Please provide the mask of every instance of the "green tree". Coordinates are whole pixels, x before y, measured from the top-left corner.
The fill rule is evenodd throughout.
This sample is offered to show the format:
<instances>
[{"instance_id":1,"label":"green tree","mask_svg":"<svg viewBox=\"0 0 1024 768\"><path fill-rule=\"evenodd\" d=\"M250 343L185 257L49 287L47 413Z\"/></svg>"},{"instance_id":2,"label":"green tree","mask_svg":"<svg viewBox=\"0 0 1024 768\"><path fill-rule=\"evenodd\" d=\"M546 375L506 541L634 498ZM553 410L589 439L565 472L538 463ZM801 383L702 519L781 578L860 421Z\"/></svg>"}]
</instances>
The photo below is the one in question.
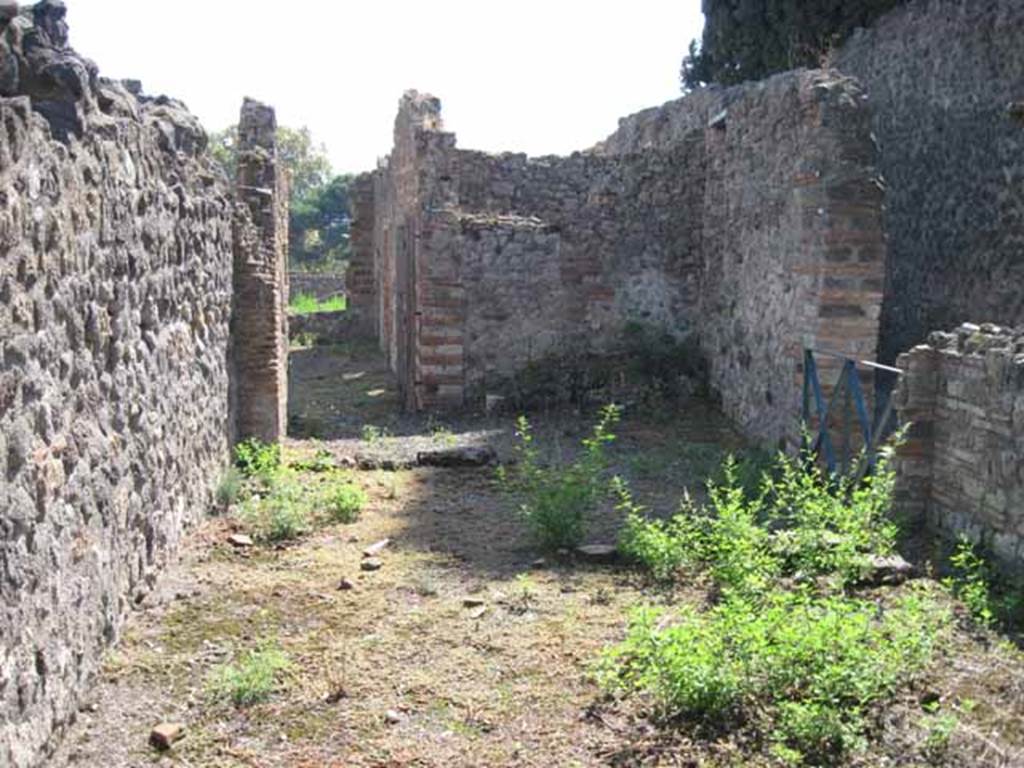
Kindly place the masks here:
<instances>
[{"instance_id":1,"label":"green tree","mask_svg":"<svg viewBox=\"0 0 1024 768\"><path fill-rule=\"evenodd\" d=\"M817 67L827 52L847 38L856 28L869 25L879 16L906 0L702 0L706 23L701 43L691 42L688 54L683 62L681 77L684 91L710 82L730 84L763 78L773 73L799 67Z\"/></svg>"},{"instance_id":2,"label":"green tree","mask_svg":"<svg viewBox=\"0 0 1024 768\"><path fill-rule=\"evenodd\" d=\"M293 267L338 269L347 258L349 221L348 194L351 176L334 174L324 145L314 141L311 131L306 127L295 129L279 125L277 137L279 159L291 176L290 203L290 260ZM237 172L238 139L237 124L210 135L210 154L222 166L229 178L234 178Z\"/></svg>"}]
</instances>

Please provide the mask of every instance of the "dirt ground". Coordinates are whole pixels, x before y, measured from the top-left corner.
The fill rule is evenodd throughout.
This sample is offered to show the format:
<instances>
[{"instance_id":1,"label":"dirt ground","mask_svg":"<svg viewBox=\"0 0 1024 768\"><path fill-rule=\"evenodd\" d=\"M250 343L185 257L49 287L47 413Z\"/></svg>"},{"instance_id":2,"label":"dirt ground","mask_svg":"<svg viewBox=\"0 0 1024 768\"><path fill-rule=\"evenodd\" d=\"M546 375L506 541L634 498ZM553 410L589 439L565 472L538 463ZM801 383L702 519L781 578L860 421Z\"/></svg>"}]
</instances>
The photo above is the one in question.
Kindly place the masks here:
<instances>
[{"instance_id":1,"label":"dirt ground","mask_svg":"<svg viewBox=\"0 0 1024 768\"><path fill-rule=\"evenodd\" d=\"M155 765L229 768L589 766L758 766L727 735L704 741L691 727L656 728L645 715L643 701L609 701L596 685L592 670L604 647L621 639L631 606L705 600L696 589L657 590L626 566L586 563L571 555L540 557L495 482L494 469L415 469L352 471L371 499L357 523L321 529L290 546L236 548L229 543L232 518L214 518L193 533L180 561L134 614L52 765L118 768ZM861 766L1024 766L1024 662L1019 651L999 635L970 629L964 621L925 678L879 711L871 748L847 764ZM511 444L511 416L468 418L452 423L398 417L393 382L370 349L319 348L292 356L293 424L320 439L291 439L285 455L293 459L326 447L343 464L366 452L410 456L422 447L490 443L506 458ZM658 512L671 512L686 489L696 493L723 453L743 445L709 403L692 402L660 411L627 413L613 449L615 468L634 482L638 497ZM277 643L291 662L270 700L243 709L211 697L209 678L217 666L267 642ZM588 419L565 411L536 419L544 441L570 447L587 431ZM943 751L928 746L934 726L921 704L937 700L960 714ZM186 737L167 753L158 753L146 743L152 726L165 720L186 723ZM590 542L613 542L618 520L614 510L605 508L590 527ZM376 572L360 570L364 547L389 538ZM344 578L355 588L338 589Z\"/></svg>"}]
</instances>

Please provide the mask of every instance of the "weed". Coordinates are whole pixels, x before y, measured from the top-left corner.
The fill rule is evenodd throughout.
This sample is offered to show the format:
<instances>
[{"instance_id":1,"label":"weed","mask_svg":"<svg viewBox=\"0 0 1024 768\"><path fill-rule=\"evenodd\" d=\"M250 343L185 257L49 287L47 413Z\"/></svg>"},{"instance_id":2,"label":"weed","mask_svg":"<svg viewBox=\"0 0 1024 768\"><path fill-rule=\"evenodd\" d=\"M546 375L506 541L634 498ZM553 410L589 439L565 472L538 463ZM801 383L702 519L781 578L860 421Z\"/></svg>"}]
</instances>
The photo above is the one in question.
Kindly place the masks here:
<instances>
[{"instance_id":1,"label":"weed","mask_svg":"<svg viewBox=\"0 0 1024 768\"><path fill-rule=\"evenodd\" d=\"M277 470L281 464L281 449L279 444L266 444L254 438L250 438L236 445L234 450L236 466L245 477L270 474Z\"/></svg>"},{"instance_id":2,"label":"weed","mask_svg":"<svg viewBox=\"0 0 1024 768\"><path fill-rule=\"evenodd\" d=\"M361 434L362 440L370 445L374 445L386 438L390 436L389 430L385 427L381 427L371 424L367 424L362 427Z\"/></svg>"},{"instance_id":3,"label":"weed","mask_svg":"<svg viewBox=\"0 0 1024 768\"><path fill-rule=\"evenodd\" d=\"M276 543L296 539L310 530L310 513L304 487L293 477L279 477L273 481L265 497L254 496L243 505L240 512L240 517L255 539L263 543Z\"/></svg>"},{"instance_id":4,"label":"weed","mask_svg":"<svg viewBox=\"0 0 1024 768\"><path fill-rule=\"evenodd\" d=\"M433 439L446 447L452 447L457 443L456 438L451 429L442 423L435 421L435 418L432 414L428 420L427 427L431 434Z\"/></svg>"},{"instance_id":5,"label":"weed","mask_svg":"<svg viewBox=\"0 0 1024 768\"><path fill-rule=\"evenodd\" d=\"M211 677L210 688L216 698L231 701L236 707L245 707L266 700L271 694L276 686L278 673L288 668L289 664L287 657L281 650L270 644L258 649L248 651L234 664L228 664L215 669Z\"/></svg>"},{"instance_id":6,"label":"weed","mask_svg":"<svg viewBox=\"0 0 1024 768\"><path fill-rule=\"evenodd\" d=\"M311 459L303 459L292 462L290 466L297 471L306 471L316 473L326 473L335 469L335 463L333 454L325 448L318 448Z\"/></svg>"},{"instance_id":7,"label":"weed","mask_svg":"<svg viewBox=\"0 0 1024 768\"><path fill-rule=\"evenodd\" d=\"M952 591L955 596L963 602L976 622L985 627L990 627L997 621L990 590L990 582L991 576L986 562L975 550L974 546L967 538L961 538L954 553L949 560L954 570L954 575L944 580L944 585Z\"/></svg>"},{"instance_id":8,"label":"weed","mask_svg":"<svg viewBox=\"0 0 1024 768\"><path fill-rule=\"evenodd\" d=\"M542 465L531 427L525 416L520 416L517 422L516 435L519 441L516 449L519 460L518 471L514 478L499 468L499 481L506 491L518 499L520 513L530 531L542 547L549 549L570 548L579 544L585 533L587 516L593 510L604 491L603 475L606 467L605 447L616 438L610 430L620 417L621 409L613 405L604 407L590 435L582 440L582 454L569 464Z\"/></svg>"},{"instance_id":9,"label":"weed","mask_svg":"<svg viewBox=\"0 0 1024 768\"><path fill-rule=\"evenodd\" d=\"M222 510L226 510L236 503L240 496L242 490L243 480L243 476L238 468L232 467L227 470L217 487L215 494L217 504Z\"/></svg>"},{"instance_id":10,"label":"weed","mask_svg":"<svg viewBox=\"0 0 1024 768\"><path fill-rule=\"evenodd\" d=\"M953 734L959 725L959 716L954 712L940 712L940 705L936 702L931 706L925 708L930 712L922 721L922 725L927 728L927 734L924 743L924 751L930 758L937 759L948 751Z\"/></svg>"},{"instance_id":11,"label":"weed","mask_svg":"<svg viewBox=\"0 0 1024 768\"><path fill-rule=\"evenodd\" d=\"M327 491L325 502L326 511L331 521L349 524L355 522L358 518L360 513L369 500L365 491L357 485L346 483L333 486Z\"/></svg>"}]
</instances>

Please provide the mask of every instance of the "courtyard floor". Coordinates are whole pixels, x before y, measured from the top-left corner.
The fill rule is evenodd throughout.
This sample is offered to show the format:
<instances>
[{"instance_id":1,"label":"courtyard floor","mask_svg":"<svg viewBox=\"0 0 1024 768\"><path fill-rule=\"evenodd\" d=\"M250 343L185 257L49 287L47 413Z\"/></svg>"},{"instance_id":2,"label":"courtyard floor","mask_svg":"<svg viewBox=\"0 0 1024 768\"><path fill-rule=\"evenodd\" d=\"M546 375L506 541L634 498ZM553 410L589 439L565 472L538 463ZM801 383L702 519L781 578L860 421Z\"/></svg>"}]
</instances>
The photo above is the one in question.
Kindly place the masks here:
<instances>
[{"instance_id":1,"label":"courtyard floor","mask_svg":"<svg viewBox=\"0 0 1024 768\"><path fill-rule=\"evenodd\" d=\"M497 484L494 469L406 468L393 471L348 469L370 499L356 523L323 527L290 544L274 547L233 545L238 523L231 514L210 519L191 535L181 560L137 608L52 765L106 768L164 765L225 768L591 766L764 766L726 733L707 740L692 729L655 727L640 701L615 701L604 696L592 673L604 647L621 639L630 610L638 604L702 603L708 596L694 587L655 588L627 566L586 562L570 553L544 555L533 545ZM861 766L1024 766L1024 661L1011 642L963 622L924 680L880 709L871 748L846 764ZM284 460L295 462L326 450L340 467L369 456L411 456L424 447L488 443L507 460L512 438L512 416L470 418L450 423L397 417L393 381L368 350L320 347L293 358L293 419L301 431L317 437L289 440ZM667 410L627 412L611 454L616 471L631 479L639 497L659 515L672 512L685 491L697 495L725 452L743 449L741 442L710 404L697 401ZM214 670L244 652L272 642L290 662L268 700L241 708L213 697L209 687ZM589 430L589 418L561 411L536 417L539 439L568 450ZM969 700L942 755L929 748L930 722L921 702ZM159 753L147 744L153 725L168 721L186 724L185 737L169 752ZM620 517L609 504L589 527L588 541L613 544ZM386 540L378 571L362 571L365 547ZM311 470L302 481L319 482Z\"/></svg>"}]
</instances>

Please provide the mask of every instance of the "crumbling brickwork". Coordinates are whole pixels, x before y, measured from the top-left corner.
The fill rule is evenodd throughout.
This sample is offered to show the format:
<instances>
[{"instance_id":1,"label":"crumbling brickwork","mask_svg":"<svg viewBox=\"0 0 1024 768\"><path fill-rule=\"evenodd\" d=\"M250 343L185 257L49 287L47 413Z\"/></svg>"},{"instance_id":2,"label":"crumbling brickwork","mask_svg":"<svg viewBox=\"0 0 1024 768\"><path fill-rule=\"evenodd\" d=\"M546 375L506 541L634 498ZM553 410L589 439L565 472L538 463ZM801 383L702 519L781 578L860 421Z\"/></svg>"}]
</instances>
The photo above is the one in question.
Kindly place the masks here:
<instances>
[{"instance_id":1,"label":"crumbling brickwork","mask_svg":"<svg viewBox=\"0 0 1024 768\"><path fill-rule=\"evenodd\" d=\"M883 361L891 362L897 354L923 341L931 329L952 327L967 321L1014 325L1024 322L1024 260L1021 255L1024 226L1024 124L1008 106L1024 99L1024 4L1017 0L911 0L850 40L835 57L834 66L862 81L870 97L873 117L872 128L881 148L880 166L886 183L886 224L892 257L889 261L880 350Z\"/></svg>"},{"instance_id":2,"label":"crumbling brickwork","mask_svg":"<svg viewBox=\"0 0 1024 768\"><path fill-rule=\"evenodd\" d=\"M276 118L273 109L246 98L239 121L238 196L242 204L235 222L234 241L234 265L233 356L236 373L237 431L239 439L256 438L265 442L277 442L286 435L287 425L288 286L287 281L288 224L286 172L277 161Z\"/></svg>"},{"instance_id":3,"label":"crumbling brickwork","mask_svg":"<svg viewBox=\"0 0 1024 768\"><path fill-rule=\"evenodd\" d=\"M375 272L374 213L374 196L375 174L367 173L355 178L350 191L350 204L352 211L352 221L350 225L350 235L351 249L349 265L346 276L348 301L348 311L355 316L354 331L360 335L370 337L376 336L380 314L377 285L379 278Z\"/></svg>"},{"instance_id":4,"label":"crumbling brickwork","mask_svg":"<svg viewBox=\"0 0 1024 768\"><path fill-rule=\"evenodd\" d=\"M932 333L927 342L900 357L897 365L905 371L895 399L902 418L911 424L906 444L899 450L897 496L900 507L909 514L921 515L951 538L963 535L986 546L1005 564L1020 570L1024 565L1024 329L1015 331L989 325L979 327L967 324L950 333Z\"/></svg>"},{"instance_id":5,"label":"crumbling brickwork","mask_svg":"<svg viewBox=\"0 0 1024 768\"><path fill-rule=\"evenodd\" d=\"M566 355L614 352L628 323L642 322L699 341L711 364L711 378L727 410L751 435L768 440L793 439L798 431L801 352L805 343L824 345L857 356L874 357L886 251L881 226L881 194L864 95L856 82L827 71L781 74L761 84L695 95L623 121L618 132L589 153L532 159L455 149L455 136L442 130L438 100L412 92L400 104L393 155L375 175L374 253L377 265L383 344L404 385L406 403L411 409L480 403L488 392L499 394L523 367ZM359 252L370 239L357 232Z\"/></svg>"}]
</instances>

